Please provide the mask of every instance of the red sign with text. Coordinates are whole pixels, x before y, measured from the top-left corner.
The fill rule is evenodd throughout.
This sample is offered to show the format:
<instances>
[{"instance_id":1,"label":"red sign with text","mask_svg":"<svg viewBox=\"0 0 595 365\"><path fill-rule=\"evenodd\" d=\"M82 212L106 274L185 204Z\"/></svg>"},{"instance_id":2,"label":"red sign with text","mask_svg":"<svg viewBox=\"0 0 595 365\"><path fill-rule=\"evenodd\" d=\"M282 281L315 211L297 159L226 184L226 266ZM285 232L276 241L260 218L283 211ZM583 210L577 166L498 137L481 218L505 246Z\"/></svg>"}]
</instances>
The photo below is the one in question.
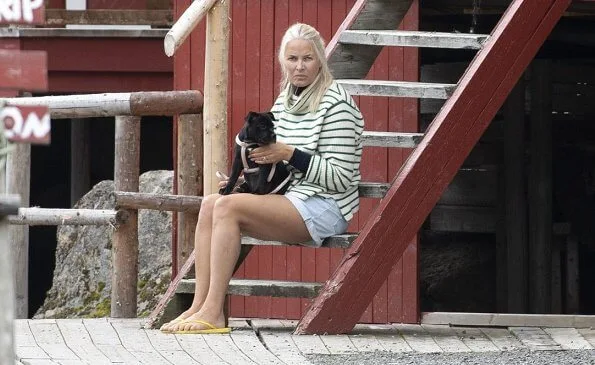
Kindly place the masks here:
<instances>
[{"instance_id":1,"label":"red sign with text","mask_svg":"<svg viewBox=\"0 0 595 365\"><path fill-rule=\"evenodd\" d=\"M0 121L4 126L4 132L7 139L13 142L24 142L38 144L50 144L50 115L46 106L23 106L7 105L0 109Z\"/></svg>"}]
</instances>

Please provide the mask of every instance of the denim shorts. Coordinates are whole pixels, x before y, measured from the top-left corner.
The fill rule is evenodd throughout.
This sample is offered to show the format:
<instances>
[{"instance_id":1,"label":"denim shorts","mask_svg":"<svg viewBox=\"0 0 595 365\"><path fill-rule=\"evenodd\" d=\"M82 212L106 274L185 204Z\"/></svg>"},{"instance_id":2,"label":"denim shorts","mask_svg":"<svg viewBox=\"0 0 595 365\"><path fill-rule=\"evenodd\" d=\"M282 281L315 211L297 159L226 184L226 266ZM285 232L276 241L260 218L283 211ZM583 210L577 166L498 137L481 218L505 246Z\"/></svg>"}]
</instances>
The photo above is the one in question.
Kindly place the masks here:
<instances>
[{"instance_id":1,"label":"denim shorts","mask_svg":"<svg viewBox=\"0 0 595 365\"><path fill-rule=\"evenodd\" d=\"M300 213L312 238L312 242L305 242L301 245L316 247L320 247L324 239L330 236L343 233L346 231L348 224L341 213L338 205L334 199L317 196L310 197L305 200L302 200L290 192L284 194L292 203Z\"/></svg>"}]
</instances>

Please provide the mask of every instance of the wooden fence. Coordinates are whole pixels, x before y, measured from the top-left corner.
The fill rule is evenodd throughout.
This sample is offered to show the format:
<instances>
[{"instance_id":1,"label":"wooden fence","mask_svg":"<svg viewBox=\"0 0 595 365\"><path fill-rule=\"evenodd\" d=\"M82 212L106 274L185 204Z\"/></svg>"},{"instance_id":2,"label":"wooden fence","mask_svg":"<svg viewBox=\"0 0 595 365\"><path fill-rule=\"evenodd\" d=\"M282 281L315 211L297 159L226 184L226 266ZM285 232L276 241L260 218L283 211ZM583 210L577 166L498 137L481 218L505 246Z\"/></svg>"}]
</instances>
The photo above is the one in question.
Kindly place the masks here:
<instances>
[{"instance_id":1,"label":"wooden fence","mask_svg":"<svg viewBox=\"0 0 595 365\"><path fill-rule=\"evenodd\" d=\"M195 178L202 163L199 158L202 147L201 138L196 137L202 135L202 119L203 97L199 91L171 91L169 92L147 92L34 97L1 99L12 105L46 105L52 119L71 118L75 121L87 118L112 116L116 118L114 180L116 195L120 192L138 193L139 175L140 128L141 117L150 115L167 116L179 115L177 129L184 132L178 134L178 156L184 156L177 169L177 177L179 184L189 191L197 191L199 179ZM110 210L74 209L19 208L17 214L8 219L9 224L26 225L113 225L116 229L113 238L113 266L111 308L111 317L136 317L137 307L136 303L138 268L138 209L145 207L140 199L137 204L129 203L126 208ZM183 212L179 218L180 228L185 232L193 232L195 227L195 219L182 219L184 215L197 216L197 211L194 207L190 212ZM192 237L182 235L183 242L178 243L180 247L192 247ZM13 172L22 176L31 167L23 163L19 168L23 170ZM17 246L26 246L29 242L12 242ZM160 200L156 197L152 197L153 205ZM161 206L163 210L168 210L169 206Z\"/></svg>"}]
</instances>

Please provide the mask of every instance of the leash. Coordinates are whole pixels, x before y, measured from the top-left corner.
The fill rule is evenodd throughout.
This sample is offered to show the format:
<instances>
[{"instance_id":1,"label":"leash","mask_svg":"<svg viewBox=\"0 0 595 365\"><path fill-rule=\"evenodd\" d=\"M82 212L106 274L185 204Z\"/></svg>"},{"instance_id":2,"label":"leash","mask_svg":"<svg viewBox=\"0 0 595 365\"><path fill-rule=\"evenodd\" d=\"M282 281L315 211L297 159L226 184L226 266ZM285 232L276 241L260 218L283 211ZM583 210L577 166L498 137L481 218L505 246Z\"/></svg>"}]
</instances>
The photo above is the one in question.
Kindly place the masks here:
<instances>
[{"instance_id":1,"label":"leash","mask_svg":"<svg viewBox=\"0 0 595 365\"><path fill-rule=\"evenodd\" d=\"M257 172L261 169L259 166L251 168L248 163L247 156L247 152L249 147L255 145L260 147L262 145L257 143L252 143L241 141L238 133L235 138L236 144L241 147L241 154L243 169L244 174L248 174ZM275 194L281 189L289 182L291 178L291 174L288 175L285 180L278 185L274 190L267 194ZM272 179L276 170L276 164L272 164L271 170L267 178L267 182L270 182Z\"/></svg>"}]
</instances>

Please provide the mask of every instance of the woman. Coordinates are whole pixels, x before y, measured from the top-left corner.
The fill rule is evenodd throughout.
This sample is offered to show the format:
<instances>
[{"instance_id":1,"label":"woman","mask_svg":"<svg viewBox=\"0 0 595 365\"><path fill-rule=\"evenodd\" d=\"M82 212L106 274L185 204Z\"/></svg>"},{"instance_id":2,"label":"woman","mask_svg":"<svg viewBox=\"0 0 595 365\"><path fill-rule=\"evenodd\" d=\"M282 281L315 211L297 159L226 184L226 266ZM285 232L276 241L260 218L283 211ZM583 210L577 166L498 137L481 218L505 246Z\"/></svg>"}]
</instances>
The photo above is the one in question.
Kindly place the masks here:
<instances>
[{"instance_id":1,"label":"woman","mask_svg":"<svg viewBox=\"0 0 595 365\"><path fill-rule=\"evenodd\" d=\"M314 28L305 24L295 24L286 31L279 50L279 59L283 76L280 94L271 110L276 118L277 143L257 148L251 152L250 159L260 164L287 161L292 175L292 184L285 195L267 195L235 194L224 196L215 194L205 197L200 210L195 237L196 261L196 285L194 299L191 307L174 320L162 326L161 331L179 333L226 333L223 306L229 282L240 251L240 236L243 234L260 239L319 246L326 237L345 232L348 222L359 208L358 185L360 180L361 138L364 123L360 111L345 90L333 80L324 55L324 42Z\"/></svg>"}]
</instances>

